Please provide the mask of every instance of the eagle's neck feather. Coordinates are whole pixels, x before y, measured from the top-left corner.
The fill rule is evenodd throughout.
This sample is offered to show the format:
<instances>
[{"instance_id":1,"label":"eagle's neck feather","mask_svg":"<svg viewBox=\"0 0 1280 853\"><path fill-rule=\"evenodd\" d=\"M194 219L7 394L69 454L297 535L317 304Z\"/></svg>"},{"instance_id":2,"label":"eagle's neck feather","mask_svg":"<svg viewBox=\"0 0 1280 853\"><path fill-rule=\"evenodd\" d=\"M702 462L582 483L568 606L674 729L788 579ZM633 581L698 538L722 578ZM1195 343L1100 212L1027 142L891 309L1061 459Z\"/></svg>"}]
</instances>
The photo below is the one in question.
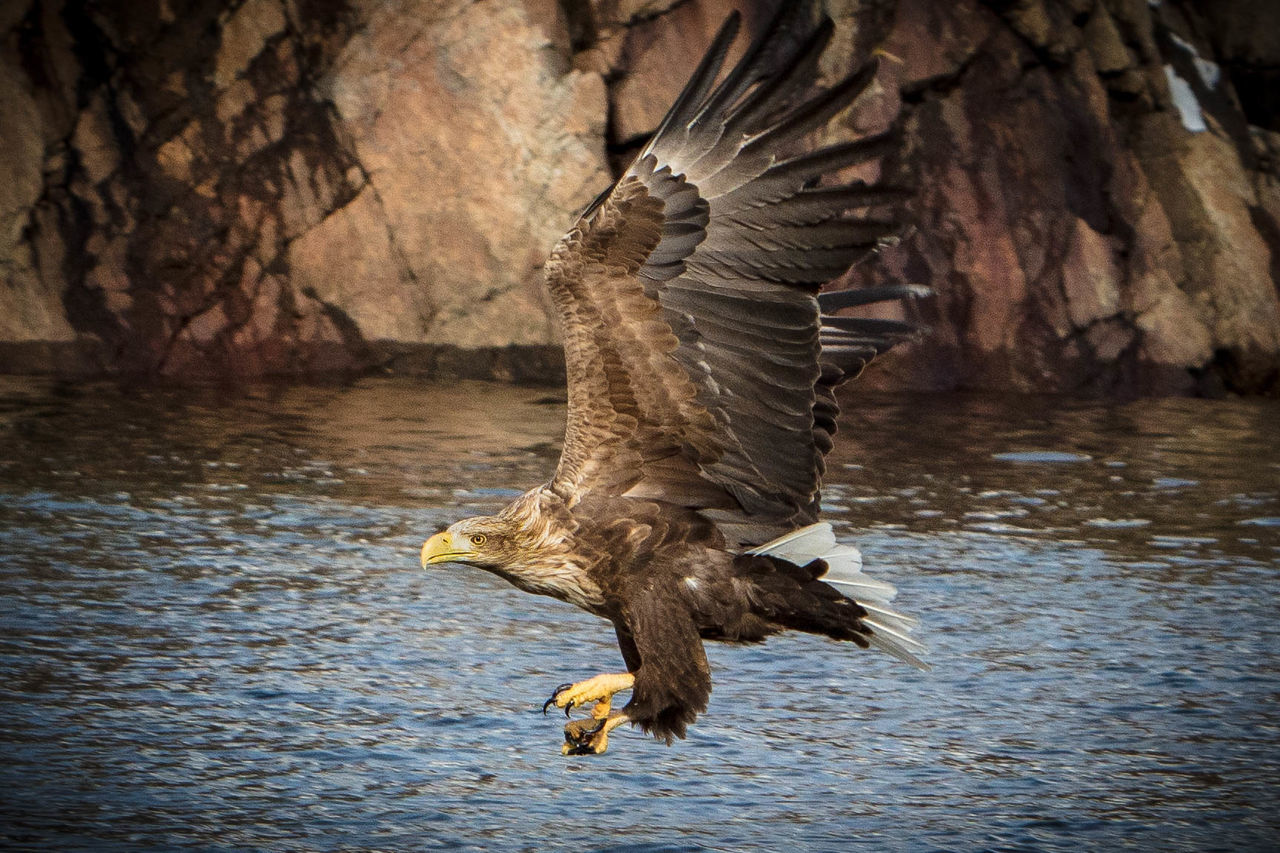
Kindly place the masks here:
<instances>
[{"instance_id":1,"label":"eagle's neck feather","mask_svg":"<svg viewBox=\"0 0 1280 853\"><path fill-rule=\"evenodd\" d=\"M558 511L562 504L561 499L543 487L530 491L503 510L502 515L520 527L523 558L520 563L505 567L503 575L517 587L528 592L547 595L569 602L591 612L599 612L604 604L603 592L584 567L579 555L575 553L573 531L566 523L566 516Z\"/></svg>"}]
</instances>

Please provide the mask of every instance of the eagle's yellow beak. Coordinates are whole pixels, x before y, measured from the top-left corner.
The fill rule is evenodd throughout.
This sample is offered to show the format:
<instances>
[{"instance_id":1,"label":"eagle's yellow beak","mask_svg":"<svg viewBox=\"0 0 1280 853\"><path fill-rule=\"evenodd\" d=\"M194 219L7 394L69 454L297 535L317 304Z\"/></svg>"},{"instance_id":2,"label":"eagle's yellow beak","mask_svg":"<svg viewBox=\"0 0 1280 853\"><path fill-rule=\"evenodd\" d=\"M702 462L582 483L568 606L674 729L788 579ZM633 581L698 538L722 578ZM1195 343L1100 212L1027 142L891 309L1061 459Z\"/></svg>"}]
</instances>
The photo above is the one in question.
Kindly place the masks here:
<instances>
[{"instance_id":1,"label":"eagle's yellow beak","mask_svg":"<svg viewBox=\"0 0 1280 853\"><path fill-rule=\"evenodd\" d=\"M421 563L424 568L431 564L449 561L463 555L465 552L455 550L451 536L446 530L429 537L424 544L421 551Z\"/></svg>"}]
</instances>

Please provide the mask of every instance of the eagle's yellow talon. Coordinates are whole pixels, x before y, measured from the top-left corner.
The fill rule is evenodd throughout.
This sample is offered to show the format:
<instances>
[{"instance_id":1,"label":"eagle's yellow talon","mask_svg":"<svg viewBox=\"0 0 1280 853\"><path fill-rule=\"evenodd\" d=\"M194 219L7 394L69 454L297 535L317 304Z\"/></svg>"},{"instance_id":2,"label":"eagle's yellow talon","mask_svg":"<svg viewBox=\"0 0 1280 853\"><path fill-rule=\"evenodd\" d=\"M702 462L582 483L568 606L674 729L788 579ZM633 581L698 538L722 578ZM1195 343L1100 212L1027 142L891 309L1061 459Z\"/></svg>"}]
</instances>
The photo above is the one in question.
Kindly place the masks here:
<instances>
[{"instance_id":1,"label":"eagle's yellow talon","mask_svg":"<svg viewBox=\"0 0 1280 853\"><path fill-rule=\"evenodd\" d=\"M554 704L561 693L574 685L571 683L564 683L555 688L550 698L544 704L542 710L544 716L548 713L548 709ZM568 711L566 708L566 716L568 716Z\"/></svg>"},{"instance_id":2,"label":"eagle's yellow talon","mask_svg":"<svg viewBox=\"0 0 1280 853\"><path fill-rule=\"evenodd\" d=\"M634 677L630 672L598 675L575 684L563 685L556 689L548 703L564 709L567 714L574 707L595 703L604 705L604 713L593 712L593 716L600 718L608 715L608 711L613 695L618 692L631 689L634 684Z\"/></svg>"},{"instance_id":3,"label":"eagle's yellow talon","mask_svg":"<svg viewBox=\"0 0 1280 853\"><path fill-rule=\"evenodd\" d=\"M567 717L572 708L594 703L590 717L573 721L565 726L565 743L562 747L562 755L586 755L603 753L607 748L608 732L629 719L624 713L612 711L612 697L618 692L633 688L634 676L630 673L598 675L578 683L558 687L544 707L544 711L552 704L564 708Z\"/></svg>"},{"instance_id":4,"label":"eagle's yellow talon","mask_svg":"<svg viewBox=\"0 0 1280 853\"><path fill-rule=\"evenodd\" d=\"M624 714L618 712L601 717L592 717L573 721L565 726L565 742L561 750L563 755L595 755L604 753L607 749L609 732L629 719Z\"/></svg>"}]
</instances>

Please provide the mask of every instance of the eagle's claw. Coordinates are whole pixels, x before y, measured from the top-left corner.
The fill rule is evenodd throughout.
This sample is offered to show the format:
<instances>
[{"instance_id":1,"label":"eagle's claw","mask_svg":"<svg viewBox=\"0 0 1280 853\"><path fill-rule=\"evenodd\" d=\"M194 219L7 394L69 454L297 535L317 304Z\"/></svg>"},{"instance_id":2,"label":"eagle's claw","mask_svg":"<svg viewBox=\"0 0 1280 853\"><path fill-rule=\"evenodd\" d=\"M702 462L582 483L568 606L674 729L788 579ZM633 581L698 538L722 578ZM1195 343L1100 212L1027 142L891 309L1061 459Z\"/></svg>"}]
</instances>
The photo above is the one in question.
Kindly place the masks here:
<instances>
[{"instance_id":1,"label":"eagle's claw","mask_svg":"<svg viewBox=\"0 0 1280 853\"><path fill-rule=\"evenodd\" d=\"M588 728L570 725L565 727L565 746L562 751L564 755L586 755L597 754L603 750L598 748L595 739L603 730L608 718L601 718L592 726ZM582 724L588 722L583 719Z\"/></svg>"},{"instance_id":2,"label":"eagle's claw","mask_svg":"<svg viewBox=\"0 0 1280 853\"><path fill-rule=\"evenodd\" d=\"M561 749L563 755L596 755L604 753L608 746L608 736L611 731L629 720L626 714L619 712L613 712L605 716L575 720L565 726L564 735L565 742Z\"/></svg>"},{"instance_id":3,"label":"eagle's claw","mask_svg":"<svg viewBox=\"0 0 1280 853\"><path fill-rule=\"evenodd\" d=\"M621 723L629 721L629 717L621 711L612 711L611 704L613 696L621 690L629 690L634 687L635 675L629 672L598 675L580 682L558 686L543 707L544 715L553 704L564 709L568 719L573 708L593 705L591 715L585 719L573 720L565 726L565 741L561 752L566 755L586 755L603 753L607 748L608 734Z\"/></svg>"},{"instance_id":4,"label":"eagle's claw","mask_svg":"<svg viewBox=\"0 0 1280 853\"><path fill-rule=\"evenodd\" d=\"M574 685L571 683L564 683L555 688L550 698L544 704L542 711L544 716L548 713L548 709L555 703L560 694ZM566 717L569 717L569 708L565 708Z\"/></svg>"}]
</instances>

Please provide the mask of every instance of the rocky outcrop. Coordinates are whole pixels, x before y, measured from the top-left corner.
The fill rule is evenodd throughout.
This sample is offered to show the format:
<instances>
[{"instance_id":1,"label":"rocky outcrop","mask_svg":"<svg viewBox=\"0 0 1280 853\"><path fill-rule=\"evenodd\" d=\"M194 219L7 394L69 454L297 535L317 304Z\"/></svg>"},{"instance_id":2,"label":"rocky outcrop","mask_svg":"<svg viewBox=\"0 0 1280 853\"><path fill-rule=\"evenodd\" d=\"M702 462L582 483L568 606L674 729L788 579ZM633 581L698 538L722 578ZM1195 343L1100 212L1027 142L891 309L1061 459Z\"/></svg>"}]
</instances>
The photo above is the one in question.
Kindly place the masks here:
<instances>
[{"instance_id":1,"label":"rocky outcrop","mask_svg":"<svg viewBox=\"0 0 1280 853\"><path fill-rule=\"evenodd\" d=\"M552 243L651 130L731 5L743 6L749 26L762 20L761 4L711 0L350 0L345 4L284 0L139 4L25 0L0 11L0 370L214 377L312 373L385 367L437 374L555 380L560 370L553 316L540 287L540 264ZM1274 3L1203 4L1117 0L827 1L839 28L821 72L834 78L872 48L882 53L881 76L867 99L827 131L828 140L884 127L898 114L906 145L889 170L918 189L907 237L841 281L850 286L892 279L928 284L938 295L908 308L934 330L928 339L867 377L881 384L1115 393L1274 392L1280 384L1280 127L1274 98L1280 22Z\"/></svg>"},{"instance_id":2,"label":"rocky outcrop","mask_svg":"<svg viewBox=\"0 0 1280 853\"><path fill-rule=\"evenodd\" d=\"M601 76L573 71L520 1L338 4L250 0L233 7L209 1L175 15L165 3L144 11L130 2L64 6L55 1L30 3L10 24L0 89L6 113L23 119L3 124L15 176L2 203L6 288L0 297L7 368L148 373L189 377L307 373L368 367L406 349L425 365L468 364L451 351L552 343L553 321L540 287L540 261L564 225L565 211L582 206L609 180L604 153L606 98ZM519 377L521 358L474 359L477 372L509 370Z\"/></svg>"},{"instance_id":3,"label":"rocky outcrop","mask_svg":"<svg viewBox=\"0 0 1280 853\"><path fill-rule=\"evenodd\" d=\"M1277 300L1277 172L1258 153L1275 135L1248 125L1218 64L1203 23L1170 4L1111 2L936 3L904 0L883 35L885 49L902 61L890 65L889 87L902 90L908 137L914 141L902 167L920 186L918 230L902 245L883 254L880 265L857 271L856 281L895 275L928 283L938 292L931 355L940 383L1033 390L1111 391L1276 390L1280 363L1280 304ZM946 33L943 52L929 42L928 33Z\"/></svg>"}]
</instances>

